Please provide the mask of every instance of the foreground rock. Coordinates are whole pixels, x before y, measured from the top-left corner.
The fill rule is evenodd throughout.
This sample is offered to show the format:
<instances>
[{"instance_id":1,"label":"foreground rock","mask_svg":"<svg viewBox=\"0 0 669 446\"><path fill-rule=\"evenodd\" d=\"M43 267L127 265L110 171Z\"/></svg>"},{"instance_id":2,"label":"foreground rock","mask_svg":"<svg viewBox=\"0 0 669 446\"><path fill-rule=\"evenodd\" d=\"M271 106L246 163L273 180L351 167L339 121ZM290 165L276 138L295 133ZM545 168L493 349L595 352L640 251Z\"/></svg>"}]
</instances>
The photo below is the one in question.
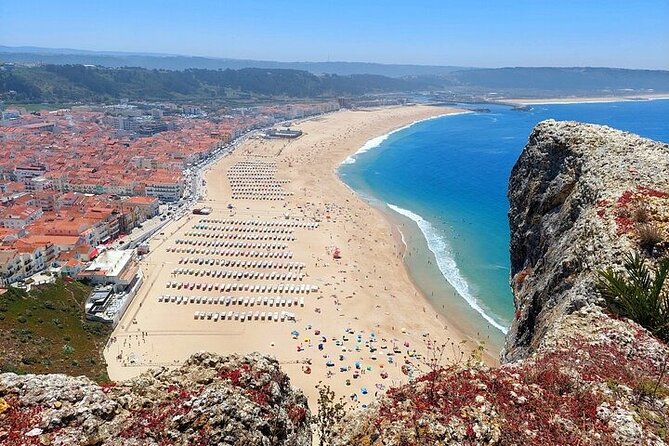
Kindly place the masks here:
<instances>
[{"instance_id":1,"label":"foreground rock","mask_svg":"<svg viewBox=\"0 0 669 446\"><path fill-rule=\"evenodd\" d=\"M491 369L479 364L462 364L446 368L435 374L422 377L414 384L391 390L369 412L353 413L341 426L336 445L540 445L664 445L668 442L667 421L669 417L669 378L658 381L663 365L662 360L669 350L634 323L613 320L592 306L562 318L558 329L544 340L531 358Z\"/></svg>"},{"instance_id":2,"label":"foreground rock","mask_svg":"<svg viewBox=\"0 0 669 446\"><path fill-rule=\"evenodd\" d=\"M302 393L291 388L288 377L281 371L276 361L260 355L222 357L205 353L194 354L183 366L173 370L160 369L116 385L100 387L87 378L62 375L17 375L9 373L0 375L0 440L2 446L23 445L207 445L311 445L311 432L308 423L309 414L306 399Z\"/></svg>"},{"instance_id":3,"label":"foreground rock","mask_svg":"<svg viewBox=\"0 0 669 446\"><path fill-rule=\"evenodd\" d=\"M391 390L369 412L355 413L341 425L337 445L632 445L669 445L669 376L667 347L634 322L615 319L604 312L596 283L598 269L619 268L625 252L642 249L649 263L668 253L666 241L642 247L639 224L653 224L665 240L669 239L669 146L605 127L568 122L544 121L535 128L511 176L509 190L511 235L512 283L517 311L503 356L506 363L494 370L474 362L453 365L418 379L414 384Z\"/></svg>"}]
</instances>

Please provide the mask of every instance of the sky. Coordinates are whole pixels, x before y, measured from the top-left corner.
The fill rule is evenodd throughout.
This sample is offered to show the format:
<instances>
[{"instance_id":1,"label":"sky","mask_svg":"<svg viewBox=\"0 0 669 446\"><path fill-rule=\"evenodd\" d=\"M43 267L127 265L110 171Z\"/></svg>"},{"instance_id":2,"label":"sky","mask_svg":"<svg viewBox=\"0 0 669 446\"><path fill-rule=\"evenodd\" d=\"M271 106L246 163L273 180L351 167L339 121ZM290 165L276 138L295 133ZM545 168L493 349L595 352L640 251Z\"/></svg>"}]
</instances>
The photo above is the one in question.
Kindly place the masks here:
<instances>
[{"instance_id":1,"label":"sky","mask_svg":"<svg viewBox=\"0 0 669 446\"><path fill-rule=\"evenodd\" d=\"M512 66L602 66L628 68L669 69L669 0L404 0L236 0L124 0L102 1L80 0L0 0L0 45L82 49L101 51L145 52L219 57L287 61L348 61L489 67Z\"/></svg>"}]
</instances>

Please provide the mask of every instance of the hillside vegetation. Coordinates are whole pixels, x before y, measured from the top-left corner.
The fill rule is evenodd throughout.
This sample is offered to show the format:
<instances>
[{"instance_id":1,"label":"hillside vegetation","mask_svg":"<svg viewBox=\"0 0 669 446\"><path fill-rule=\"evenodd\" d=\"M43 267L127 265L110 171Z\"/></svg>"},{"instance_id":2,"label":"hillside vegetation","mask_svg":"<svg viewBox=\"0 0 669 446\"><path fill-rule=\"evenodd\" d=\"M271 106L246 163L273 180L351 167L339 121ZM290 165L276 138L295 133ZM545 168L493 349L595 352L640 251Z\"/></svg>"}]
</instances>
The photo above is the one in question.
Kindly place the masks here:
<instances>
[{"instance_id":1,"label":"hillside vegetation","mask_svg":"<svg viewBox=\"0 0 669 446\"><path fill-rule=\"evenodd\" d=\"M217 70L205 69L187 69L180 71L126 67L108 68L95 66L46 64L32 67L7 65L0 67L0 100L19 103L62 103L115 101L121 98L133 100L172 100L217 101L240 98L261 99L296 98L328 98L399 92L445 92L451 100L476 98L494 92L500 97L535 97L632 95L646 93L669 92L669 71L633 70L601 68L528 68L468 69L436 75L426 74L398 77L389 77L373 74L315 74L304 70L268 68L250 68Z\"/></svg>"},{"instance_id":2,"label":"hillside vegetation","mask_svg":"<svg viewBox=\"0 0 669 446\"><path fill-rule=\"evenodd\" d=\"M208 70L200 69L191 69L183 71L153 70L138 68L119 68L113 69L90 67L79 65L46 65L38 67L13 67L0 72L0 90L10 100L18 102L100 102L122 98L133 100L223 99L244 94L263 96L280 96L300 98L331 97L341 95L356 95L409 90L431 86L426 80L405 80L373 75L355 75L345 76L331 75L317 76L306 71L275 69Z\"/></svg>"},{"instance_id":3,"label":"hillside vegetation","mask_svg":"<svg viewBox=\"0 0 669 446\"><path fill-rule=\"evenodd\" d=\"M99 382L107 380L106 367L101 351L111 332L110 327L100 323L87 321L84 316L84 303L91 289L80 283L69 283L59 279L55 284L39 286L28 293L11 287L0 297L0 372L33 373L65 373L76 376L84 375Z\"/></svg>"}]
</instances>

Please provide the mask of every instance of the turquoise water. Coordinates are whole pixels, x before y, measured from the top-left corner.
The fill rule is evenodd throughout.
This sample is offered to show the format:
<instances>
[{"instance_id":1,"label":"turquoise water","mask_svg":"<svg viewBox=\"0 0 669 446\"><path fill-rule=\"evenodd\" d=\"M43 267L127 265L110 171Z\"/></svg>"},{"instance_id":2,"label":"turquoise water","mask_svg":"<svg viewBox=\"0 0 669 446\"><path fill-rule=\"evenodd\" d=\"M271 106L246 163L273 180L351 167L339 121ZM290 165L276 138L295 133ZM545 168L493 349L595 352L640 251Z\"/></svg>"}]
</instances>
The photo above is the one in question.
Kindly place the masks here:
<instances>
[{"instance_id":1,"label":"turquoise water","mask_svg":"<svg viewBox=\"0 0 669 446\"><path fill-rule=\"evenodd\" d=\"M519 111L503 106L486 106L492 112L462 114L423 121L371 141L356 155L348 159L339 169L340 176L348 185L390 213L395 212L414 221L422 233L436 262L435 274L441 274L467 303L468 312L465 316L479 326L487 326L501 337L512 320L514 312L512 295L508 284L509 272L509 230L507 218L508 204L506 193L509 174L534 125L543 119L574 120L607 125L669 143L669 100L607 103L534 105L530 111ZM448 308L449 304L437 302L437 307Z\"/></svg>"}]
</instances>

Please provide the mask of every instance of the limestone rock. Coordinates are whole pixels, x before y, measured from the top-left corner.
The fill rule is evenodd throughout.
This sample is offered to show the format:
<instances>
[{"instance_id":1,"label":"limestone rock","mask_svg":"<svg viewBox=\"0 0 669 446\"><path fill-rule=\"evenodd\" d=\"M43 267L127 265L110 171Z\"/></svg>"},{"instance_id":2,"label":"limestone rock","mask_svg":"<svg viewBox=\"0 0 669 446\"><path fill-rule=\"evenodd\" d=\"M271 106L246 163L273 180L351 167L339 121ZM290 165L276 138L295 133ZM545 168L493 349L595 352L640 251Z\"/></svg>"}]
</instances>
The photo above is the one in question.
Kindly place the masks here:
<instances>
[{"instance_id":1,"label":"limestone rock","mask_svg":"<svg viewBox=\"0 0 669 446\"><path fill-rule=\"evenodd\" d=\"M17 375L10 373L0 374L0 395L9 406L0 416L0 426L4 428L0 443L7 446L29 444L74 445L148 445L169 444L180 445L203 444L238 445L311 445L310 416L304 395L291 387L288 377L281 371L276 360L257 355L223 357L205 353L192 355L181 367L156 373L152 371L117 385L101 387L84 377L71 377L63 375Z\"/></svg>"},{"instance_id":2,"label":"limestone rock","mask_svg":"<svg viewBox=\"0 0 669 446\"><path fill-rule=\"evenodd\" d=\"M597 270L621 264L623 253L633 250L636 243L630 215L623 214L634 210L624 208L632 198L652 198L654 192L661 194L669 193L669 145L603 126L548 120L538 124L533 131L525 148L512 171L509 186L511 241L511 278L517 315L508 334L503 360L510 361L524 357L533 352L561 315L573 312L585 305L598 302L599 297L595 287Z\"/></svg>"}]
</instances>

